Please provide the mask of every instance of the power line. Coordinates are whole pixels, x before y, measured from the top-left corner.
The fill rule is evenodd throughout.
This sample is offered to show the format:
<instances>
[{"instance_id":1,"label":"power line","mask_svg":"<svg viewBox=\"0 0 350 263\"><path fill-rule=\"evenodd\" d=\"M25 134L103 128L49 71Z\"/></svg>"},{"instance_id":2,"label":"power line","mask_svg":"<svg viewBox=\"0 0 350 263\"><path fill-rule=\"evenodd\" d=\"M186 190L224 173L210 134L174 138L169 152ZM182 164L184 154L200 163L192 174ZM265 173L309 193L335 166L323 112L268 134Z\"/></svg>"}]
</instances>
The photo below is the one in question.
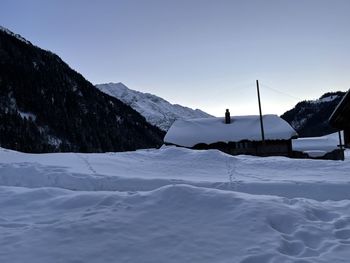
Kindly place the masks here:
<instances>
[{"instance_id":1,"label":"power line","mask_svg":"<svg viewBox=\"0 0 350 263\"><path fill-rule=\"evenodd\" d=\"M260 86L262 86L262 87L273 91L281 94L294 99L300 101L304 100L302 99L297 97L289 94L285 92L283 92L279 90L273 88L265 84L261 84L260 82Z\"/></svg>"}]
</instances>

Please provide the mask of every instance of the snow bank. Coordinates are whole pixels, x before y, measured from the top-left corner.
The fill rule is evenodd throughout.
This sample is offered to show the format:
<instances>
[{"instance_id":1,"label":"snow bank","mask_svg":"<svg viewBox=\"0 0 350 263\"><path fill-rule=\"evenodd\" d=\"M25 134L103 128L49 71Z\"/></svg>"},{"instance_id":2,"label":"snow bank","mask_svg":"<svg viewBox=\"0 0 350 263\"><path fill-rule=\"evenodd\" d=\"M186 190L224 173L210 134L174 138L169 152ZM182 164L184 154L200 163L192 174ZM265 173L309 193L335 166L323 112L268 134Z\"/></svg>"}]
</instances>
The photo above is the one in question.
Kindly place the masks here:
<instances>
[{"instance_id":1,"label":"snow bank","mask_svg":"<svg viewBox=\"0 0 350 263\"><path fill-rule=\"evenodd\" d=\"M144 191L153 190L163 186L177 184L187 184L196 186L264 195L276 195L290 198L297 197L302 197L320 200L335 200L350 199L350 193L348 189L350 182L349 172L350 168L350 161L301 160L282 157L268 157L263 158L247 156L230 156L216 150L198 151L175 147L165 147L158 150L142 150L133 152L94 154L61 153L49 154L27 154L5 150L0 150L0 185L28 187L32 188L43 187L55 187L73 190L96 191L114 190L121 191Z\"/></svg>"},{"instance_id":2,"label":"snow bank","mask_svg":"<svg viewBox=\"0 0 350 263\"><path fill-rule=\"evenodd\" d=\"M94 154L62 153L48 154L26 154L0 148L0 262L20 263L25 262L45 263L88 262L225 262L251 263L300 262L347 262L350 255L350 180L349 176L350 162L290 159L281 157L230 156L215 150L197 151L174 147L164 147L158 150L144 150L133 152ZM339 201L322 201L330 199Z\"/></svg>"},{"instance_id":3,"label":"snow bank","mask_svg":"<svg viewBox=\"0 0 350 263\"><path fill-rule=\"evenodd\" d=\"M29 189L14 187L0 187L0 241L1 247L0 262L22 262L161 262L237 262L241 263L254 262L345 262L350 256L349 244L350 236L350 201L334 202L318 202L309 200L259 196L180 185L168 186L149 192L76 192L51 188Z\"/></svg>"},{"instance_id":4,"label":"snow bank","mask_svg":"<svg viewBox=\"0 0 350 263\"><path fill-rule=\"evenodd\" d=\"M261 141L261 129L259 116L236 116L231 118L231 123L226 125L223 118L205 118L201 119L179 120L175 121L165 136L164 141L168 143L186 147L192 147L200 143L210 144L218 142L238 142L244 140L257 141ZM294 129L285 121L276 115L264 115L263 118L265 137L266 140L287 140L297 135Z\"/></svg>"}]
</instances>

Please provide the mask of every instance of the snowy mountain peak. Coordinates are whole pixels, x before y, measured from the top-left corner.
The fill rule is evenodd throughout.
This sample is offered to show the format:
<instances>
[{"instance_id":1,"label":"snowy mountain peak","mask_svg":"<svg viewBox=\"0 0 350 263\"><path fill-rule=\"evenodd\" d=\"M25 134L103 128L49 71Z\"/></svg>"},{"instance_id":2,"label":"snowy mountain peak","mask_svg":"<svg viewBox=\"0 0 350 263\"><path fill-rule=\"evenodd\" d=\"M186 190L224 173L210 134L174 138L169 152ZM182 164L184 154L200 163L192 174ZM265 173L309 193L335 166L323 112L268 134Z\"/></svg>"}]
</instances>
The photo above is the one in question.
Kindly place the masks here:
<instances>
[{"instance_id":1,"label":"snowy mountain peak","mask_svg":"<svg viewBox=\"0 0 350 263\"><path fill-rule=\"evenodd\" d=\"M14 37L23 42L27 44L31 44L31 42L30 42L18 34L13 33L13 32L6 28L0 25L0 31L4 32Z\"/></svg>"},{"instance_id":2,"label":"snowy mountain peak","mask_svg":"<svg viewBox=\"0 0 350 263\"><path fill-rule=\"evenodd\" d=\"M103 92L113 97L117 98L137 111L146 118L147 121L165 131L167 131L175 120L179 119L183 119L200 118L212 117L212 116L198 109L193 109L176 104L172 104L165 100L155 95L148 93L144 93L130 89L122 83L110 83L106 84L99 84L95 86Z\"/></svg>"}]
</instances>

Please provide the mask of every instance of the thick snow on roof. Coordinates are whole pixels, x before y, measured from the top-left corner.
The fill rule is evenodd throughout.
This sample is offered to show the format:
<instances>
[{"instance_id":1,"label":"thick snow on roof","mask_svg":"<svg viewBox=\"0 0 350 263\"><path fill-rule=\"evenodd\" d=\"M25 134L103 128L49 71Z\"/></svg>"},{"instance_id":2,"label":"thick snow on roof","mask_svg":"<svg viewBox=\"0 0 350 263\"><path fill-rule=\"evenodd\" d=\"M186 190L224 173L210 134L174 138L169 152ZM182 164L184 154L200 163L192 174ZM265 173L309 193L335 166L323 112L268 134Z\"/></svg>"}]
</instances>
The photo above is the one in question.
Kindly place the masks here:
<instances>
[{"instance_id":1,"label":"thick snow on roof","mask_svg":"<svg viewBox=\"0 0 350 263\"><path fill-rule=\"evenodd\" d=\"M294 151L298 151L303 152L309 154L309 156L314 157L319 157L323 156L327 153L331 152L334 150L339 149L338 144L339 146L339 137L338 132L319 137L310 137L300 138L292 140L292 147ZM342 139L344 143L344 136L342 131Z\"/></svg>"},{"instance_id":2,"label":"thick snow on roof","mask_svg":"<svg viewBox=\"0 0 350 263\"><path fill-rule=\"evenodd\" d=\"M226 125L223 118L208 118L184 120L178 120L172 125L164 139L165 143L169 143L186 147L192 147L200 143L204 143L209 144L219 142L238 142L244 140L257 141L261 141L261 135L260 120L258 115L251 116L237 116L231 117L231 123ZM297 135L296 131L285 121L276 115L264 115L263 118L265 137L266 140L276 140L289 139Z\"/></svg>"}]
</instances>

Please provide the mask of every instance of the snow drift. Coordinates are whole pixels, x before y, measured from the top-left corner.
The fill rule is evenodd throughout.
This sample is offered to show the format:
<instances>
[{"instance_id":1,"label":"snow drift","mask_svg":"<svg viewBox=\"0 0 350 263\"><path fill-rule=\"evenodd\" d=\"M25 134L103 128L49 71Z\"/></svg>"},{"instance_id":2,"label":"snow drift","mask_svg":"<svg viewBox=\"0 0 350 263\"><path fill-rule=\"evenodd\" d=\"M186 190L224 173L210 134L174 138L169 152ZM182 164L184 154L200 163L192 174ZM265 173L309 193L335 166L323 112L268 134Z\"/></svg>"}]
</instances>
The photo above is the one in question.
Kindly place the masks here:
<instances>
[{"instance_id":1,"label":"snow drift","mask_svg":"<svg viewBox=\"0 0 350 263\"><path fill-rule=\"evenodd\" d=\"M320 203L315 201L299 199L289 199L267 196L258 196L180 185L163 187L150 192L76 192L50 188L28 189L24 188L0 187L0 205L2 209L0 220L1 235L0 240L1 246L0 261L5 262L178 262L319 262L345 262L349 255L350 221L348 215L350 211L350 201Z\"/></svg>"},{"instance_id":2,"label":"snow drift","mask_svg":"<svg viewBox=\"0 0 350 263\"><path fill-rule=\"evenodd\" d=\"M242 263L271 262L346 262L350 255L350 194L349 161L294 160L282 157L263 158L247 156L230 156L215 150L197 151L173 147L165 147L158 150L142 150L134 152L94 154L67 153L47 154L26 154L0 148L0 262L88 262L237 262Z\"/></svg>"}]
</instances>

